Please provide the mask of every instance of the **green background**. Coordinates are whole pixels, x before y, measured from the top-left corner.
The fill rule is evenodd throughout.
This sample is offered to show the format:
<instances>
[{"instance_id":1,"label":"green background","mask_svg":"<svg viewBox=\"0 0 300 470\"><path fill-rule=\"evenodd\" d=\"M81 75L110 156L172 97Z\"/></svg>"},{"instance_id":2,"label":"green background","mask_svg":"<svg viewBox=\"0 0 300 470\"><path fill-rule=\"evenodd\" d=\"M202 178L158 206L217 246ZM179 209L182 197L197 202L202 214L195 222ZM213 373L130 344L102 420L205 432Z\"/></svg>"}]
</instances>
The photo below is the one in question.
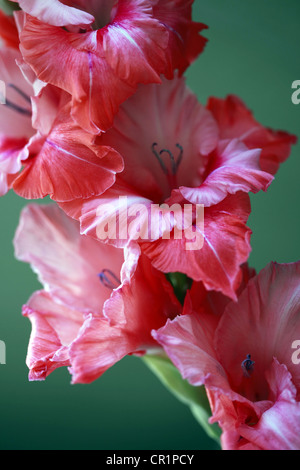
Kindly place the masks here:
<instances>
[{"instance_id":1,"label":"green background","mask_svg":"<svg viewBox=\"0 0 300 470\"><path fill-rule=\"evenodd\" d=\"M0 365L0 449L42 449L95 449L114 450L167 449L171 450L218 449L217 445L209 439L195 421L189 410L169 393L139 359L131 357L122 361L106 373L99 381L87 386L71 386L68 370L60 370L51 375L45 383L28 383L25 359L30 330L29 321L21 316L21 308L33 291L40 287L30 267L14 260L12 241L20 211L27 203L11 193L0 200L0 253L1 259L0 276L0 339L5 341L7 349L7 365ZM194 6L194 18L209 25L210 29L205 33L210 41L205 52L190 69L187 74L188 83L204 104L210 95L225 97L229 92L239 95L254 112L257 119L264 125L289 131L300 136L300 107L291 103L291 85L294 80L300 80L299 48L300 40L300 0L196 0ZM281 168L268 192L252 196L253 211L248 224L253 229L251 263L259 271L270 261L291 262L300 259L299 235L300 165L300 149L298 144L293 150L292 156Z\"/></svg>"}]
</instances>

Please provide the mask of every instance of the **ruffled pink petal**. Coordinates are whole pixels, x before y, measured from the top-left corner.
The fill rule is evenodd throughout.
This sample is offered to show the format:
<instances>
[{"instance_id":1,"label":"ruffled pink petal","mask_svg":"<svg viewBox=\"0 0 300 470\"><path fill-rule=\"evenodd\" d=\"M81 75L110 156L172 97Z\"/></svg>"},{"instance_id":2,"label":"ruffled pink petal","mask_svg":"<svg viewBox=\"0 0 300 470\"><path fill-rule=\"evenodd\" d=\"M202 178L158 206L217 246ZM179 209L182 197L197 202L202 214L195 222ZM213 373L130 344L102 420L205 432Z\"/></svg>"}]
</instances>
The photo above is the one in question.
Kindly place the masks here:
<instances>
[{"instance_id":1,"label":"ruffled pink petal","mask_svg":"<svg viewBox=\"0 0 300 470\"><path fill-rule=\"evenodd\" d=\"M23 171L14 183L14 191L22 197L29 199L43 198L48 195L56 201L68 201L78 198L86 198L102 193L115 182L115 174L123 170L123 161L121 157L114 149L107 147L95 148L87 145L86 138L82 136L82 131L73 122L69 114L69 105L67 105L58 117L49 136L44 140L37 155L26 161Z\"/></svg>"},{"instance_id":2,"label":"ruffled pink petal","mask_svg":"<svg viewBox=\"0 0 300 470\"><path fill-rule=\"evenodd\" d=\"M88 25L94 22L94 17L88 13L80 9L74 8L58 0L10 0L19 4L22 10L45 23L52 25L61 27L71 25Z\"/></svg>"},{"instance_id":3,"label":"ruffled pink petal","mask_svg":"<svg viewBox=\"0 0 300 470\"><path fill-rule=\"evenodd\" d=\"M229 194L234 194L239 191L256 193L261 190L266 191L274 178L269 174L260 170L260 159L261 149L256 149L250 150L239 140L235 139L230 141L221 141L216 152L215 161L211 167L205 180L199 188L179 188L184 198L195 204L203 204L207 206L219 203Z\"/></svg>"},{"instance_id":4,"label":"ruffled pink petal","mask_svg":"<svg viewBox=\"0 0 300 470\"><path fill-rule=\"evenodd\" d=\"M255 120L252 113L239 98L233 95L229 95L225 100L214 98L210 98L207 106L214 116L218 123L220 128L220 135L221 139L241 139L249 149L262 148L260 160L261 169L271 174L275 174L278 170L279 166L288 158L291 152L291 146L297 143L297 137L282 131L277 131L264 127Z\"/></svg>"},{"instance_id":5,"label":"ruffled pink petal","mask_svg":"<svg viewBox=\"0 0 300 470\"><path fill-rule=\"evenodd\" d=\"M123 358L129 353L134 351L139 346L135 337L125 333L121 328L111 327L106 319L100 318L95 318L90 316L85 322L83 327L80 332L78 340L74 342L70 352L72 365L70 371L72 375L72 383L82 383L86 384L94 381L100 377L103 373Z\"/></svg>"},{"instance_id":6,"label":"ruffled pink petal","mask_svg":"<svg viewBox=\"0 0 300 470\"><path fill-rule=\"evenodd\" d=\"M136 270L130 281L125 281L121 288L114 291L111 297L105 304L105 318L97 318L90 316L85 323L78 337L71 347L70 354L72 366L73 383L89 383L97 379L110 367L125 356L129 354L140 353L158 347L151 335L151 330L162 327L168 318L173 318L180 313L181 307L174 294L170 284L166 280L163 274L155 270L145 257L141 257Z\"/></svg>"},{"instance_id":7,"label":"ruffled pink petal","mask_svg":"<svg viewBox=\"0 0 300 470\"><path fill-rule=\"evenodd\" d=\"M43 206L37 205L31 205L23 210L19 226L14 241L16 257L20 260L31 264L45 288L53 297L69 307L88 313L101 314L104 303L111 294L111 290L106 287L100 282L99 275L104 269L110 270L118 279L124 260L123 251L101 244L90 238L80 236L78 223L68 218L56 205Z\"/></svg>"},{"instance_id":8,"label":"ruffled pink petal","mask_svg":"<svg viewBox=\"0 0 300 470\"><path fill-rule=\"evenodd\" d=\"M168 320L165 326L156 331L151 332L153 336L158 343L162 345L166 353L180 372L183 378L187 380L194 386L211 385L222 390L230 390L230 388L225 370L222 367L217 358L213 347L212 338L207 333L206 323L202 321L199 315L193 313L184 315L176 318L172 321Z\"/></svg>"},{"instance_id":9,"label":"ruffled pink petal","mask_svg":"<svg viewBox=\"0 0 300 470\"><path fill-rule=\"evenodd\" d=\"M29 380L43 380L58 367L64 367L70 365L68 350L70 344L75 339L84 320L83 315L75 310L70 309L60 304L56 303L48 293L41 291L35 293L23 309L23 315L30 319L32 326L32 331L28 351L26 363L30 371L29 376Z\"/></svg>"},{"instance_id":10,"label":"ruffled pink petal","mask_svg":"<svg viewBox=\"0 0 300 470\"><path fill-rule=\"evenodd\" d=\"M191 232L188 240L184 232L182 238L178 240L172 238L149 243L145 242L141 244L142 251L149 257L156 268L164 272L182 272L196 281L202 281L207 290L219 291L231 298L236 300L236 291L241 280L240 266L247 261L251 250L250 243L251 230L245 225L250 213L249 199L247 195L240 193L234 196L230 196L217 205L204 209L204 232L197 231L197 238L193 241ZM194 241L194 248L190 247Z\"/></svg>"}]
</instances>

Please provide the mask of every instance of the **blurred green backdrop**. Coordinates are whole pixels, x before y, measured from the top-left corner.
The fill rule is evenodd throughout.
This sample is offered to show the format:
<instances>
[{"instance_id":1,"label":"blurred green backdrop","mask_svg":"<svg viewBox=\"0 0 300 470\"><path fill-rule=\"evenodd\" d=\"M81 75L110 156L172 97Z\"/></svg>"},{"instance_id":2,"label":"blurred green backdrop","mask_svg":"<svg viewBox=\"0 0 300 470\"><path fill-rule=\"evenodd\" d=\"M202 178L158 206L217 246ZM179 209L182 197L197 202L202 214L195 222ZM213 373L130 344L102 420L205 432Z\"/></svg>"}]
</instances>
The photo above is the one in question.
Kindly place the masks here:
<instances>
[{"instance_id":1,"label":"blurred green backdrop","mask_svg":"<svg viewBox=\"0 0 300 470\"><path fill-rule=\"evenodd\" d=\"M33 291L40 287L29 267L14 260L12 241L21 209L27 204L12 193L0 200L1 221L0 266L1 296L0 339L5 341L7 349L7 365L0 365L0 449L5 450L14 449L21 450L98 449L111 450L140 449L199 450L218 449L217 445L209 439L195 421L187 408L176 400L159 382L139 359L130 357L122 361L91 386L71 386L68 370L60 370L51 375L45 383L28 383L25 359L30 330L29 321L21 316L21 308ZM205 52L187 73L188 83L204 104L210 95L225 97L229 92L239 95L254 112L257 119L263 124L274 128L287 130L300 136L300 107L291 103L291 85L294 80L300 80L299 46L300 42L300 0L196 0L194 6L194 18L210 26L206 34L210 41ZM251 263L258 271L271 261L292 262L300 259L299 235L300 167L300 145L293 149L292 156L281 168L269 191L252 197L253 212L248 224L253 230Z\"/></svg>"}]
</instances>

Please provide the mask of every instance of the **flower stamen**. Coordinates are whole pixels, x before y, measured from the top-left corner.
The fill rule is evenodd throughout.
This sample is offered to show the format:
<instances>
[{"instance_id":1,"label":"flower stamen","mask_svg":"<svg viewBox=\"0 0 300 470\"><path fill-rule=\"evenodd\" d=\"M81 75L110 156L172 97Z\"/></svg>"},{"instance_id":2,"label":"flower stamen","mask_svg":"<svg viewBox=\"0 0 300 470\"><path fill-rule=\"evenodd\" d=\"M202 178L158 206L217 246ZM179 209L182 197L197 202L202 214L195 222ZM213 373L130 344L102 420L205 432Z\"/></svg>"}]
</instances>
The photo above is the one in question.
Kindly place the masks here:
<instances>
[{"instance_id":1,"label":"flower stamen","mask_svg":"<svg viewBox=\"0 0 300 470\"><path fill-rule=\"evenodd\" d=\"M162 149L159 153L156 148L158 144L156 142L152 144L152 152L158 161L162 170L167 177L171 189L177 188L177 178L176 176L183 157L183 148L180 144L176 144L176 147L180 150L179 156L176 160L172 152L168 149ZM171 164L171 172L167 167L162 157L165 152L169 156Z\"/></svg>"},{"instance_id":2,"label":"flower stamen","mask_svg":"<svg viewBox=\"0 0 300 470\"><path fill-rule=\"evenodd\" d=\"M32 113L29 109L22 106L20 106L12 102L11 100L5 99L5 105L9 107L11 109L19 113L31 117ZM16 91L18 95L22 97L25 101L31 105L31 100L29 96L25 94L22 90L15 85L10 83L10 84L6 85L15 91Z\"/></svg>"},{"instance_id":3,"label":"flower stamen","mask_svg":"<svg viewBox=\"0 0 300 470\"><path fill-rule=\"evenodd\" d=\"M254 366L255 362L251 360L251 356L252 355L248 354L246 359L242 362L241 366L243 370L244 374L246 377L250 377L254 370Z\"/></svg>"},{"instance_id":4,"label":"flower stamen","mask_svg":"<svg viewBox=\"0 0 300 470\"><path fill-rule=\"evenodd\" d=\"M119 278L110 270L109 269L105 269L98 275L102 284L109 289L113 290L116 289L120 286L121 282Z\"/></svg>"}]
</instances>

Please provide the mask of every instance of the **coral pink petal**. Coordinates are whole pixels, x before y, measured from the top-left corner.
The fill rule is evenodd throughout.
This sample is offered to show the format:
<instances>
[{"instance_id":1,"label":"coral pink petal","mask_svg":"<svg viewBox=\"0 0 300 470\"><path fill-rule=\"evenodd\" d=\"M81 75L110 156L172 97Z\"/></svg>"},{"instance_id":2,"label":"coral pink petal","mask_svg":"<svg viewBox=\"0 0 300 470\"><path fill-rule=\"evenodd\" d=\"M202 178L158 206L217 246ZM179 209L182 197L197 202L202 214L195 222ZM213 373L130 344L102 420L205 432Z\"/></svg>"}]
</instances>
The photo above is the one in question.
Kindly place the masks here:
<instances>
[{"instance_id":1,"label":"coral pink petal","mask_svg":"<svg viewBox=\"0 0 300 470\"><path fill-rule=\"evenodd\" d=\"M68 92L72 97L73 115L80 126L91 132L96 134L109 128L121 102L125 101L136 90L119 78L107 63L101 44L99 46L96 31L81 34L68 32L49 25L43 25L42 30L40 21L30 17L27 21L21 35L21 50L24 57L41 80L56 86ZM53 50L57 51L55 56Z\"/></svg>"},{"instance_id":2,"label":"coral pink petal","mask_svg":"<svg viewBox=\"0 0 300 470\"><path fill-rule=\"evenodd\" d=\"M133 335L126 334L121 328L111 327L106 319L100 318L95 318L91 316L87 318L78 338L73 344L70 351L72 366L70 370L73 383L82 383L87 384L92 382L99 378L102 374L128 354L138 348L138 343L136 339Z\"/></svg>"},{"instance_id":3,"label":"coral pink petal","mask_svg":"<svg viewBox=\"0 0 300 470\"><path fill-rule=\"evenodd\" d=\"M53 199L60 202L81 198L87 198L102 193L114 183L116 174L123 170L123 159L113 148L103 147L95 149L86 145L85 138L81 139L81 130L76 127L67 112L68 109L60 114L52 130L44 142L37 156L28 160L21 174L14 182L14 191L22 197L30 199L42 198L48 195Z\"/></svg>"},{"instance_id":4,"label":"coral pink petal","mask_svg":"<svg viewBox=\"0 0 300 470\"><path fill-rule=\"evenodd\" d=\"M289 156L291 152L291 148L297 141L297 137L282 131L277 131L264 127L256 121L252 113L239 98L233 95L229 95L226 99L210 98L207 106L214 116L218 123L220 128L220 135L221 139L233 139L238 138L242 140L249 149L262 148L260 160L261 169L273 175L278 171L280 164L284 162Z\"/></svg>"},{"instance_id":5,"label":"coral pink petal","mask_svg":"<svg viewBox=\"0 0 300 470\"><path fill-rule=\"evenodd\" d=\"M76 337L83 322L83 315L80 313L65 307L55 302L48 293L41 291L35 293L23 309L23 314L31 320L32 328L32 332L29 345L26 363L30 371L29 376L30 380L45 380L46 377L57 368L69 365L68 346Z\"/></svg>"},{"instance_id":6,"label":"coral pink petal","mask_svg":"<svg viewBox=\"0 0 300 470\"><path fill-rule=\"evenodd\" d=\"M249 196L238 192L236 196L230 196L217 205L204 209L204 232L200 233L197 229L198 238L191 242L192 233L189 234L189 241L184 234L179 240L173 239L171 233L171 239L160 240L150 243L144 241L141 245L142 251L149 257L156 268L165 272L180 272L184 273L196 281L202 281L206 289L219 291L231 298L236 300L236 291L241 280L240 266L247 261L251 250L250 243L251 230L245 226L250 213ZM191 247L187 251L187 244ZM202 247L200 239L204 242Z\"/></svg>"},{"instance_id":7,"label":"coral pink petal","mask_svg":"<svg viewBox=\"0 0 300 470\"><path fill-rule=\"evenodd\" d=\"M139 83L161 83L160 76L164 71L165 63L165 51L168 46L169 34L165 26L153 17L150 2L142 0L121 0L118 5L116 15L113 22L107 26L107 29L103 33L103 47L106 59L110 66L120 78L134 87Z\"/></svg>"},{"instance_id":8,"label":"coral pink petal","mask_svg":"<svg viewBox=\"0 0 300 470\"><path fill-rule=\"evenodd\" d=\"M211 339L207 333L205 325L197 314L187 314L172 321L168 320L165 326L158 330L152 332L153 336L159 344L161 344L169 357L180 372L183 378L188 380L192 385L197 386L212 384L220 389L225 390L229 389L226 373L218 361L214 351Z\"/></svg>"}]
</instances>

